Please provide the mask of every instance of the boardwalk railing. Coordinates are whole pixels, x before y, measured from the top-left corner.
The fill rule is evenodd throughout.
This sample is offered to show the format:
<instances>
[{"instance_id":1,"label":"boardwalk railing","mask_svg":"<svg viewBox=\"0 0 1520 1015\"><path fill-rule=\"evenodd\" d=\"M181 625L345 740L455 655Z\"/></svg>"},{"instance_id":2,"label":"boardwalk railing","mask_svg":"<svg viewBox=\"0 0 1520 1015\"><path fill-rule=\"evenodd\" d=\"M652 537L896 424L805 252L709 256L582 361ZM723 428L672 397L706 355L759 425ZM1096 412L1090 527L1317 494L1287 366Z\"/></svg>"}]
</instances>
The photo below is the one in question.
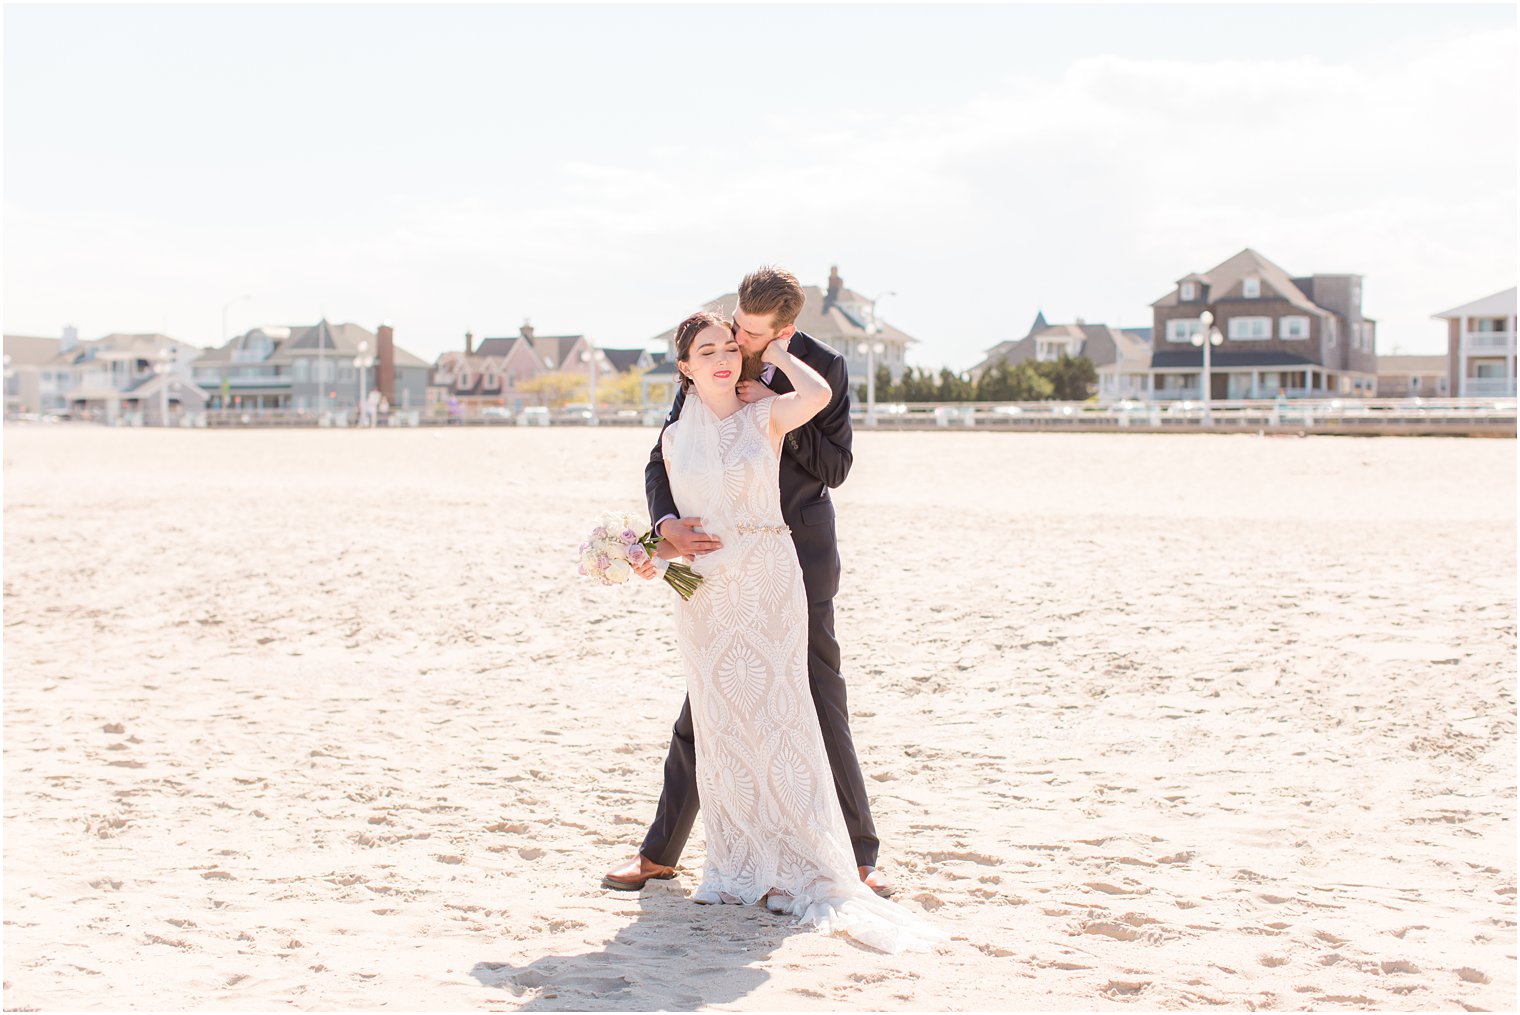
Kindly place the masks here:
<instances>
[{"instance_id":1,"label":"boardwalk railing","mask_svg":"<svg viewBox=\"0 0 1520 1015\"><path fill-rule=\"evenodd\" d=\"M1222 432L1516 436L1516 398L1508 396L1493 398L1431 399L1360 399L1216 401L1206 406L1200 401L1139 402L877 403L873 419L864 405L852 405L852 423L857 429L1106 432ZM174 417L171 426L223 428L290 427L356 427L360 423L354 413L321 415L308 411L265 409L261 410L213 410ZM592 422L588 410L449 416L413 409L390 412L379 427L585 426ZM595 422L601 426L658 426L664 421L664 409L604 410ZM139 413L126 413L117 425L141 426L149 422Z\"/></svg>"},{"instance_id":2,"label":"boardwalk railing","mask_svg":"<svg viewBox=\"0 0 1520 1015\"><path fill-rule=\"evenodd\" d=\"M1221 401L1117 402L1103 405L1095 402L953 403L877 403L873 423L865 406L852 407L855 427L883 429L917 429L972 428L992 430L1117 432L1128 431L1205 432L1478 434L1514 437L1516 430L1516 398L1472 399L1360 399Z\"/></svg>"}]
</instances>

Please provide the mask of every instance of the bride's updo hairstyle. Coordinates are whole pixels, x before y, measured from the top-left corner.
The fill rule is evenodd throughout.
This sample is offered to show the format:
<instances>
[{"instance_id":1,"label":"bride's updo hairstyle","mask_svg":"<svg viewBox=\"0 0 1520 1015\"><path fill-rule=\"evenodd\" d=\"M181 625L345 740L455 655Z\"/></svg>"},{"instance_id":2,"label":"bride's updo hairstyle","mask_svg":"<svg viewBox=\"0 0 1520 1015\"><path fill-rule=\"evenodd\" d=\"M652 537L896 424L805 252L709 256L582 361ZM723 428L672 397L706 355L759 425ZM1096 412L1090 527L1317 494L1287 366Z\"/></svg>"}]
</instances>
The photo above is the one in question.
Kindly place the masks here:
<instances>
[{"instance_id":1,"label":"bride's updo hairstyle","mask_svg":"<svg viewBox=\"0 0 1520 1015\"><path fill-rule=\"evenodd\" d=\"M690 351L695 338L703 331L710 327L718 327L726 329L732 334L733 330L732 322L714 313L708 312L698 312L683 320L675 330L675 343L676 357L679 362L689 362ZM689 392L692 382L691 378L685 374L680 373L682 392Z\"/></svg>"}]
</instances>

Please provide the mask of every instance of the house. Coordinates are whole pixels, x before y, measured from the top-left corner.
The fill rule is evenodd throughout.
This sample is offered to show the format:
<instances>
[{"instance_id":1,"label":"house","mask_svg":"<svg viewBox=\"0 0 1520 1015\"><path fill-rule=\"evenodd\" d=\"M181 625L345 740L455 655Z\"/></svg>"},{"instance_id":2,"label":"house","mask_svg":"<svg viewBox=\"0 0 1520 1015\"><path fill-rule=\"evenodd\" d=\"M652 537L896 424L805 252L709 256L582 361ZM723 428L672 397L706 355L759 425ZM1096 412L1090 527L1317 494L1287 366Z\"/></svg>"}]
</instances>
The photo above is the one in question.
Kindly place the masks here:
<instances>
[{"instance_id":1,"label":"house","mask_svg":"<svg viewBox=\"0 0 1520 1015\"><path fill-rule=\"evenodd\" d=\"M482 339L477 348L472 333L466 332L464 349L445 352L436 359L429 377L427 398L430 412L441 415L454 405L457 416L476 417L489 408L505 409L514 414L528 406L544 404L544 395L526 388L527 383L549 372L590 375L592 347L584 335L538 335L526 321L515 336ZM601 377L618 372L608 350L596 350L597 369Z\"/></svg>"},{"instance_id":2,"label":"house","mask_svg":"<svg viewBox=\"0 0 1520 1015\"><path fill-rule=\"evenodd\" d=\"M1376 387L1375 321L1362 315L1360 274L1328 274L1294 277L1249 247L1211 269L1181 277L1170 292L1153 303L1153 340L1148 385L1154 399L1200 398L1203 352L1190 341L1199 331L1201 313L1209 311L1224 340L1211 350L1210 399L1273 398L1280 393L1291 397L1370 396Z\"/></svg>"},{"instance_id":3,"label":"house","mask_svg":"<svg viewBox=\"0 0 1520 1015\"><path fill-rule=\"evenodd\" d=\"M641 389L641 403L646 406L669 407L674 400L676 389L680 382L679 374L673 356L664 355L656 365L642 374L640 379Z\"/></svg>"},{"instance_id":4,"label":"house","mask_svg":"<svg viewBox=\"0 0 1520 1015\"><path fill-rule=\"evenodd\" d=\"M58 338L11 335L3 335L5 396L4 410L7 417L23 414L55 413L67 410L60 392L60 381L68 378L68 369L59 369L54 363L62 340Z\"/></svg>"},{"instance_id":5,"label":"house","mask_svg":"<svg viewBox=\"0 0 1520 1015\"><path fill-rule=\"evenodd\" d=\"M68 326L60 339L5 336L7 362L7 411L68 414L81 419L95 419L114 424L121 422L157 422L167 407L171 418L204 408L205 392L192 383L189 366L198 350L190 343L155 333L113 333L96 340L80 340L76 329Z\"/></svg>"},{"instance_id":6,"label":"house","mask_svg":"<svg viewBox=\"0 0 1520 1015\"><path fill-rule=\"evenodd\" d=\"M1434 318L1446 320L1448 330L1447 375L1451 397L1516 396L1516 324L1517 290L1512 288L1437 314Z\"/></svg>"},{"instance_id":7,"label":"house","mask_svg":"<svg viewBox=\"0 0 1520 1015\"><path fill-rule=\"evenodd\" d=\"M1149 363L1149 329L1121 329L1102 324L1087 324L1080 317L1072 324L1050 325L1041 311L1023 338L1003 342L989 349L984 360L971 370L972 381L1002 361L1014 365L1023 362L1053 362L1063 356L1087 358L1097 370L1099 381L1098 393L1101 400L1144 397Z\"/></svg>"},{"instance_id":8,"label":"house","mask_svg":"<svg viewBox=\"0 0 1520 1015\"><path fill-rule=\"evenodd\" d=\"M425 399L428 364L395 344L393 326L384 323L374 332L352 323L332 324L324 319L313 325L271 325L254 328L217 348L205 350L193 361L194 381L211 393L211 408L348 414L357 408L363 390L379 390L395 411L422 406ZM362 369L354 362L361 356L374 360Z\"/></svg>"},{"instance_id":9,"label":"house","mask_svg":"<svg viewBox=\"0 0 1520 1015\"><path fill-rule=\"evenodd\" d=\"M795 324L796 328L844 356L852 383L863 401L869 374L878 367L887 367L895 384L906 369L905 357L908 346L919 341L874 316L874 300L845 287L836 266L831 268L827 287L803 286L806 302ZM708 301L698 309L730 317L737 306L737 292L729 292ZM651 340L650 344L662 344L674 353L675 325ZM882 351L874 350L879 343Z\"/></svg>"},{"instance_id":10,"label":"house","mask_svg":"<svg viewBox=\"0 0 1520 1015\"><path fill-rule=\"evenodd\" d=\"M1431 397L1450 397L1450 391L1446 357L1441 355L1381 355L1378 359L1376 394L1378 398Z\"/></svg>"}]
</instances>

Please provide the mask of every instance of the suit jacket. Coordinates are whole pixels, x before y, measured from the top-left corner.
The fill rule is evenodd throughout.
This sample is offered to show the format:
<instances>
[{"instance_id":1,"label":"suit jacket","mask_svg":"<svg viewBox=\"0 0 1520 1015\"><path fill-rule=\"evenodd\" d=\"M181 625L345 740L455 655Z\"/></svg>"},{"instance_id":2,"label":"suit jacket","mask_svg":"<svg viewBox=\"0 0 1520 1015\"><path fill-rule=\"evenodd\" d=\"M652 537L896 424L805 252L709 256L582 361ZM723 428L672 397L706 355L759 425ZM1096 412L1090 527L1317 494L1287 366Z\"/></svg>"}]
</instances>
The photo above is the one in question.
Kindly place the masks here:
<instances>
[{"instance_id":1,"label":"suit jacket","mask_svg":"<svg viewBox=\"0 0 1520 1015\"><path fill-rule=\"evenodd\" d=\"M783 519L791 529L809 603L831 600L837 593L840 575L833 506L828 490L844 483L853 462L848 375L844 357L800 331L793 335L788 350L826 379L833 393L828 405L810 421L788 434L783 441L779 473L780 497ZM662 454L661 440L657 438L646 469L646 491L652 524L669 514L682 515L672 496ZM779 394L793 391L792 384L778 367L769 386ZM679 387L664 427L678 419L686 396Z\"/></svg>"}]
</instances>

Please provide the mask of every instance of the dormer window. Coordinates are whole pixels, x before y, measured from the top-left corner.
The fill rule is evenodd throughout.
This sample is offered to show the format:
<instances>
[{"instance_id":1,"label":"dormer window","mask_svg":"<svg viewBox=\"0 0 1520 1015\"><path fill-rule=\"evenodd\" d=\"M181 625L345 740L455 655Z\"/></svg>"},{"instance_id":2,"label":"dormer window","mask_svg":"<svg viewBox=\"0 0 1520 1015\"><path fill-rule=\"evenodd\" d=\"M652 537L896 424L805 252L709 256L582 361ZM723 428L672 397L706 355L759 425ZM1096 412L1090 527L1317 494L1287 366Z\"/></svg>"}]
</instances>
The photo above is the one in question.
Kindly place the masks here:
<instances>
[{"instance_id":1,"label":"dormer window","mask_svg":"<svg viewBox=\"0 0 1520 1015\"><path fill-rule=\"evenodd\" d=\"M1193 301L1196 297L1196 285L1192 282L1182 282L1180 292L1180 297L1182 301L1187 302Z\"/></svg>"},{"instance_id":2,"label":"dormer window","mask_svg":"<svg viewBox=\"0 0 1520 1015\"><path fill-rule=\"evenodd\" d=\"M1260 279L1255 277L1247 277L1243 283L1243 296L1247 298L1258 298L1260 295Z\"/></svg>"}]
</instances>

